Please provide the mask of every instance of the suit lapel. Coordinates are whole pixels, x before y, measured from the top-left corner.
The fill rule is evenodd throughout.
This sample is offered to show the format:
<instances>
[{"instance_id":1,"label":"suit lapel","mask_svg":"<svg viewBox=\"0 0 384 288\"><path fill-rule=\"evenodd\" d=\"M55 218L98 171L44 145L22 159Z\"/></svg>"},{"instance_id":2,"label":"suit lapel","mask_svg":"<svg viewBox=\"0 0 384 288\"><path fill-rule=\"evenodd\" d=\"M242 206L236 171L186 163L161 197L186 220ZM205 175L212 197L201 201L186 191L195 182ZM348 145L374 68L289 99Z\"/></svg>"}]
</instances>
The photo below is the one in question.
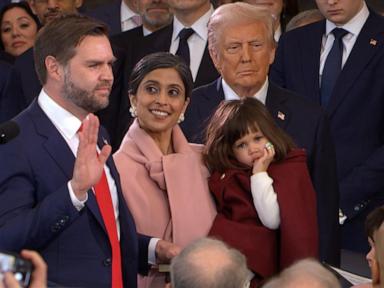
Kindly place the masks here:
<instances>
[{"instance_id":1,"label":"suit lapel","mask_svg":"<svg viewBox=\"0 0 384 288\"><path fill-rule=\"evenodd\" d=\"M338 105L342 102L343 98L347 96L348 92L353 86L357 79L374 56L383 49L384 39L384 35L382 31L383 20L378 17L374 12L370 11L370 15L362 29L350 54L337 81L329 104L326 110L330 116L334 113Z\"/></svg>"},{"instance_id":2,"label":"suit lapel","mask_svg":"<svg viewBox=\"0 0 384 288\"><path fill-rule=\"evenodd\" d=\"M269 85L267 93L266 103L265 105L279 127L285 130L289 122L291 117L291 113L289 109L284 105L285 100L286 102L287 95L281 92L279 88L273 83L269 82Z\"/></svg>"},{"instance_id":3,"label":"suit lapel","mask_svg":"<svg viewBox=\"0 0 384 288\"><path fill-rule=\"evenodd\" d=\"M198 71L197 76L194 82L194 87L199 87L208 83L212 81L218 77L219 75L211 59L208 48L208 44L207 42L204 52Z\"/></svg>"},{"instance_id":4,"label":"suit lapel","mask_svg":"<svg viewBox=\"0 0 384 288\"><path fill-rule=\"evenodd\" d=\"M150 34L146 39L148 38L147 43L153 47L153 51L151 52L157 52L161 51L165 52L169 52L171 44L173 31L173 21L172 23L160 30L155 32L157 34L153 34L152 38Z\"/></svg>"},{"instance_id":5,"label":"suit lapel","mask_svg":"<svg viewBox=\"0 0 384 288\"><path fill-rule=\"evenodd\" d=\"M206 122L208 117L210 117L221 101L224 100L224 93L222 88L221 81L221 77L216 80L216 81L209 85L207 90L205 92L200 102L199 103L199 116L201 120L205 123Z\"/></svg>"},{"instance_id":6,"label":"suit lapel","mask_svg":"<svg viewBox=\"0 0 384 288\"><path fill-rule=\"evenodd\" d=\"M71 150L67 144L64 139L53 124L41 109L36 100L35 99L29 108L32 122L33 120L36 130L37 134L42 137L42 144L44 148L56 164L59 169L63 172L67 179L72 179L73 167L75 158Z\"/></svg>"},{"instance_id":7,"label":"suit lapel","mask_svg":"<svg viewBox=\"0 0 384 288\"><path fill-rule=\"evenodd\" d=\"M322 43L322 36L325 30L325 20L315 24L312 33L308 33L305 38L300 39L299 47L301 62L301 67L302 79L304 79L305 90L307 95L302 95L306 97L310 97L315 103L320 103L319 73L320 61L320 54Z\"/></svg>"},{"instance_id":8,"label":"suit lapel","mask_svg":"<svg viewBox=\"0 0 384 288\"><path fill-rule=\"evenodd\" d=\"M56 162L57 166L64 174L68 180L72 178L75 159L75 157L64 139L53 124L41 109L36 100L30 105L32 121L35 123L36 130L38 135L46 139L41 142L43 146L54 162ZM99 223L105 229L104 224L93 192L91 189L88 193L88 200L86 205L95 217Z\"/></svg>"}]
</instances>

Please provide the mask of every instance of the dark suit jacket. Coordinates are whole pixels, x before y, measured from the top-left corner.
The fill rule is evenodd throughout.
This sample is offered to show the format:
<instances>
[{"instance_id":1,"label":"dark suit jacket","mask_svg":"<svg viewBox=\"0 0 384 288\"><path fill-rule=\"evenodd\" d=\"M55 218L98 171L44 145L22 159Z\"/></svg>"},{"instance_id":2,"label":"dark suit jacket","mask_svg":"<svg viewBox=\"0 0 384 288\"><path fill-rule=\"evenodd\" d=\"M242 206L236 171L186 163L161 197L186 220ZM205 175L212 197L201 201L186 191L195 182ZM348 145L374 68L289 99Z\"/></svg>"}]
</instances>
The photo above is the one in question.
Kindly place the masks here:
<instances>
[{"instance_id":1,"label":"dark suit jacket","mask_svg":"<svg viewBox=\"0 0 384 288\"><path fill-rule=\"evenodd\" d=\"M13 99L18 98L17 103L11 107L18 107L7 112L6 117L10 119L19 113L29 105L39 94L42 88L41 84L36 73L33 56L33 48L30 48L16 59L12 73L9 87L7 87L7 97ZM111 93L109 99L109 104L107 108L101 110L96 113L100 120L100 122L107 130L111 138L111 143L113 147L120 147L115 145L115 142L117 127L119 120L118 116L120 111L122 95L124 87L124 76L120 72L123 70L125 58L125 52L117 46L112 48L114 54L117 59L113 67L114 81Z\"/></svg>"},{"instance_id":2,"label":"dark suit jacket","mask_svg":"<svg viewBox=\"0 0 384 288\"><path fill-rule=\"evenodd\" d=\"M266 100L266 106L280 128L293 138L298 147L305 148L308 158L308 166L317 195L320 253L320 259L338 266L339 260L339 241L338 212L339 204L334 149L329 130L329 123L321 109L291 92L281 88L270 82ZM185 121L181 123L181 128L189 141L202 143L202 133L205 129L207 122L220 102L225 99L220 78L212 83L194 90L189 107L186 112Z\"/></svg>"},{"instance_id":3,"label":"dark suit jacket","mask_svg":"<svg viewBox=\"0 0 384 288\"><path fill-rule=\"evenodd\" d=\"M131 45L135 45L138 41L141 41L144 36L143 31L143 27L142 25L137 27L111 36L110 39L112 45L115 45L125 50L126 51L130 49L131 49Z\"/></svg>"},{"instance_id":4,"label":"dark suit jacket","mask_svg":"<svg viewBox=\"0 0 384 288\"><path fill-rule=\"evenodd\" d=\"M15 60L15 57L2 50L0 50L0 61L2 61L6 62L10 64L13 64Z\"/></svg>"},{"instance_id":5,"label":"dark suit jacket","mask_svg":"<svg viewBox=\"0 0 384 288\"><path fill-rule=\"evenodd\" d=\"M102 218L93 191L89 191L85 207L79 212L73 207L66 184L72 177L75 158L64 139L44 113L35 100L25 111L14 119L21 129L18 137L0 147L0 156L4 169L0 169L0 249L18 251L23 248L38 250L47 262L49 269L49 280L62 286L93 287L110 287L111 279L111 248ZM134 222L122 196L119 176L111 156L106 162L116 183L119 203L120 240L123 269L124 287L136 287L139 255L139 245L141 250L140 258L142 271L145 273L148 238L143 236L138 240ZM100 130L99 145L103 145L103 139L108 139L105 130Z\"/></svg>"},{"instance_id":6,"label":"dark suit jacket","mask_svg":"<svg viewBox=\"0 0 384 288\"><path fill-rule=\"evenodd\" d=\"M135 44L133 48L132 55L128 55L132 61L128 62L131 63L130 72L135 64L143 57L149 54L162 51L164 52L168 52L170 48L172 39L173 27L173 22L165 27L151 34L146 37L140 42ZM217 71L213 64L208 51L208 46L206 46L205 52L204 52L194 85L194 87L198 87L209 83L216 79L219 76Z\"/></svg>"},{"instance_id":7,"label":"dark suit jacket","mask_svg":"<svg viewBox=\"0 0 384 288\"><path fill-rule=\"evenodd\" d=\"M96 8L96 9L89 11L84 12L89 16L99 20L107 24L109 29L109 34L112 35L122 32L121 27L121 4L122 0L115 0L111 2L113 3L109 3Z\"/></svg>"},{"instance_id":8,"label":"dark suit jacket","mask_svg":"<svg viewBox=\"0 0 384 288\"><path fill-rule=\"evenodd\" d=\"M24 102L22 96L19 92L19 87L20 83L13 76L13 68L8 62L0 61L0 123L6 121L10 119L25 107Z\"/></svg>"},{"instance_id":9,"label":"dark suit jacket","mask_svg":"<svg viewBox=\"0 0 384 288\"><path fill-rule=\"evenodd\" d=\"M383 116L384 106L384 82L381 77L384 73L384 18L370 11L370 15L363 27L335 85L333 95L325 110L329 117L336 150L338 169L338 178L340 189L340 207L348 218L342 227L344 248L362 252L367 252L368 246L364 229L364 223L367 213L377 206L384 204L384 171L380 168L384 166L384 120ZM297 92L315 103L319 103L319 62L322 37L325 31L325 21L322 21L291 31L283 35L279 43L276 57L270 73L271 80L286 88Z\"/></svg>"}]
</instances>

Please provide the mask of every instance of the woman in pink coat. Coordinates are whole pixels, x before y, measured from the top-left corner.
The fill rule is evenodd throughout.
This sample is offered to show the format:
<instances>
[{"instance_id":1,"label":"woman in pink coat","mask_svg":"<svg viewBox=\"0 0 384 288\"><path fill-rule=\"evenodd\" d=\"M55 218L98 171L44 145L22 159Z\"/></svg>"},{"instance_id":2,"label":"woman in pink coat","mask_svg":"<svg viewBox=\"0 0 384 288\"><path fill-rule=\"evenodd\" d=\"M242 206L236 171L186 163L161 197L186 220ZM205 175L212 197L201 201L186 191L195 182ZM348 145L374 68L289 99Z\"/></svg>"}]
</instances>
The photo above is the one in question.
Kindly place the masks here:
<instances>
[{"instance_id":1,"label":"woman in pink coat","mask_svg":"<svg viewBox=\"0 0 384 288\"><path fill-rule=\"evenodd\" d=\"M189 69L180 58L169 53L160 52L146 56L135 66L130 79L130 89L131 115L136 118L126 134L120 147L114 156L115 163L120 174L123 193L127 204L134 217L138 232L151 236L174 242L182 248L196 239L207 235L216 214L215 206L209 192L207 183L208 171L203 164L201 155L202 147L194 144L189 144L178 125L183 120L185 110L189 102L192 86L192 77ZM154 268L148 277L139 279L139 287L164 287L165 277Z\"/></svg>"}]
</instances>

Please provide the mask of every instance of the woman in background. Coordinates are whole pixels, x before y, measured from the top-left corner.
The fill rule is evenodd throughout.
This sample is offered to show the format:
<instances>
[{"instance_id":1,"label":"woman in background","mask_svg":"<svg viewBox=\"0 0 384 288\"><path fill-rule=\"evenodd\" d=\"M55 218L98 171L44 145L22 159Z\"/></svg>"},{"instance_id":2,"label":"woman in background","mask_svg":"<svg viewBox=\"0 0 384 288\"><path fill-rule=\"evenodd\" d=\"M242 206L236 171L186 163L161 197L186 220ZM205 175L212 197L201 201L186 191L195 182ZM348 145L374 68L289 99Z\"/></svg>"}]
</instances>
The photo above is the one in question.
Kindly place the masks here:
<instances>
[{"instance_id":1,"label":"woman in background","mask_svg":"<svg viewBox=\"0 0 384 288\"><path fill-rule=\"evenodd\" d=\"M34 45L35 40L39 27L39 22L37 18L31 10L27 2L21 2L17 3L11 3L3 7L0 12L1 38L0 45L3 50L14 57L19 56Z\"/></svg>"}]
</instances>

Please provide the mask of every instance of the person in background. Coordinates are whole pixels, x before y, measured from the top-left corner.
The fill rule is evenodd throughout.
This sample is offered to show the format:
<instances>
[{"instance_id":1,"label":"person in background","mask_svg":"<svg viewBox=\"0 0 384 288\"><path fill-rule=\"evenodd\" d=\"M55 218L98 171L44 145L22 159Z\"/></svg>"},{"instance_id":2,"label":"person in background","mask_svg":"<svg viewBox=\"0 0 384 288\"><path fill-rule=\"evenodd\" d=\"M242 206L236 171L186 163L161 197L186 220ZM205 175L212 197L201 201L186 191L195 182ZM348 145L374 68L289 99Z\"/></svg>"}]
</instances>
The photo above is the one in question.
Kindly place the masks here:
<instances>
[{"instance_id":1,"label":"person in background","mask_svg":"<svg viewBox=\"0 0 384 288\"><path fill-rule=\"evenodd\" d=\"M369 288L380 287L382 280L382 276L380 269L380 265L378 260L379 256L377 251L376 246L384 244L384 242L377 241L378 239L379 230L383 230L382 226L384 222L384 207L381 206L372 211L367 217L365 224L366 235L368 236L368 241L370 248L369 252L366 254L366 258L371 271L371 276L372 282L364 284L353 286L353 288Z\"/></svg>"},{"instance_id":2,"label":"person in background","mask_svg":"<svg viewBox=\"0 0 384 288\"><path fill-rule=\"evenodd\" d=\"M189 101L193 84L189 68L181 58L167 52L159 52L148 55L138 62L131 75L129 95L131 104L130 111L135 120L127 132L119 149L114 155L114 159L121 178L122 188L125 199L134 219L139 233L165 239L182 248L197 239L207 235L216 214L216 209L208 189L207 179L209 174L201 159L202 145L189 145L178 124L184 119L184 113ZM138 287L164 287L166 276L153 269L148 277L142 278Z\"/></svg>"},{"instance_id":3,"label":"person in background","mask_svg":"<svg viewBox=\"0 0 384 288\"><path fill-rule=\"evenodd\" d=\"M221 239L229 245L241 251L247 258L248 267L255 275L253 282L258 283L287 267L297 260L309 257L318 257L318 237L316 203L316 197L307 169L305 152L301 149L295 149L293 142L276 124L264 105L256 99L248 97L241 100L222 101L207 125L205 147L203 154L204 160L211 173L208 184L216 204L218 213L208 235Z\"/></svg>"},{"instance_id":4,"label":"person in background","mask_svg":"<svg viewBox=\"0 0 384 288\"><path fill-rule=\"evenodd\" d=\"M250 271L247 269L245 257L237 250L228 246L219 240L207 238L202 238L192 243L182 250L179 255L172 259L170 268L171 284L166 287L179 288L245 288L249 287L249 279L251 275Z\"/></svg>"},{"instance_id":5,"label":"person in background","mask_svg":"<svg viewBox=\"0 0 384 288\"><path fill-rule=\"evenodd\" d=\"M3 7L0 12L0 35L1 37L0 48L14 57L16 57L23 53L34 45L35 38L39 27L39 21L36 16L35 16L26 2L21 2L19 3L12 3Z\"/></svg>"},{"instance_id":6,"label":"person in background","mask_svg":"<svg viewBox=\"0 0 384 288\"><path fill-rule=\"evenodd\" d=\"M329 119L331 132L336 152L338 182L340 194L340 202L341 248L361 253L366 253L369 249L364 230L364 223L367 215L375 208L384 204L384 170L380 168L384 160L384 119L382 115L384 108L384 82L381 77L384 73L384 18L369 8L364 0L342 0L336 1L316 0L317 6L326 19L293 30L282 35L277 48L275 60L269 73L270 79L282 87L294 91L308 100L322 107Z\"/></svg>"},{"instance_id":7,"label":"person in background","mask_svg":"<svg viewBox=\"0 0 384 288\"><path fill-rule=\"evenodd\" d=\"M22 250L21 253L22 258L26 259L31 261L33 266L33 271L31 277L30 283L28 287L31 288L47 288L47 266L45 262L41 256L37 252L28 250ZM11 272L4 273L4 277L3 281L0 281L0 288L20 288L20 284L15 277Z\"/></svg>"},{"instance_id":8,"label":"person in background","mask_svg":"<svg viewBox=\"0 0 384 288\"><path fill-rule=\"evenodd\" d=\"M286 32L287 32L296 28L304 26L324 19L324 17L318 9L309 9L311 10L306 10L299 13L291 19L288 23L286 27Z\"/></svg>"},{"instance_id":9,"label":"person in background","mask_svg":"<svg viewBox=\"0 0 384 288\"><path fill-rule=\"evenodd\" d=\"M137 8L142 20L142 25L124 32L116 34L111 37L111 43L120 47L129 53L132 48L132 45L136 45L137 41L139 41L144 37L151 34L153 32L158 30L171 23L173 14L171 13L169 5L166 0L137 0Z\"/></svg>"},{"instance_id":10,"label":"person in background","mask_svg":"<svg viewBox=\"0 0 384 288\"><path fill-rule=\"evenodd\" d=\"M272 279L262 286L262 288L341 288L341 286L334 274L333 274L323 266L316 260L312 259L305 259L299 261L286 269L280 273L280 275Z\"/></svg>"},{"instance_id":11,"label":"person in background","mask_svg":"<svg viewBox=\"0 0 384 288\"><path fill-rule=\"evenodd\" d=\"M137 8L137 0L113 0L109 1L93 10L85 13L89 16L104 22L108 25L110 35L113 35L136 28L142 24L142 21Z\"/></svg>"},{"instance_id":12,"label":"person in background","mask_svg":"<svg viewBox=\"0 0 384 288\"><path fill-rule=\"evenodd\" d=\"M282 18L284 5L285 5L284 0L243 0L240 2L244 2L255 6L264 8L268 10L271 14L274 20L274 38L276 42L278 42L281 35L284 32L283 27Z\"/></svg>"}]
</instances>

